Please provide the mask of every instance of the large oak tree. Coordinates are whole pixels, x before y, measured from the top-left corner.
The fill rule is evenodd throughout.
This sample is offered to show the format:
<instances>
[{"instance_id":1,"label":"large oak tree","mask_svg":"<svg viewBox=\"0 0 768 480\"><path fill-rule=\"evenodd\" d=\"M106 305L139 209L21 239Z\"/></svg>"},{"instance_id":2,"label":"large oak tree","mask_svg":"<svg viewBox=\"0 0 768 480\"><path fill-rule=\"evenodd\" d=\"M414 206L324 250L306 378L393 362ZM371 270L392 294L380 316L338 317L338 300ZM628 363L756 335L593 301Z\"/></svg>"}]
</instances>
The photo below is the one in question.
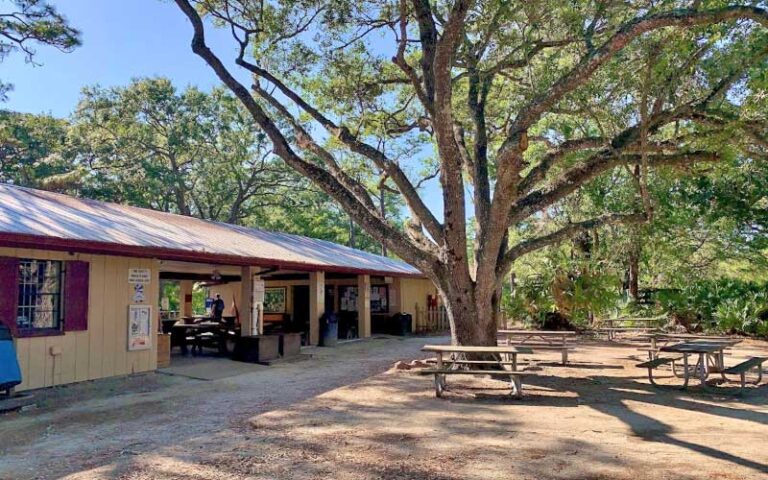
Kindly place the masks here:
<instances>
[{"instance_id":1,"label":"large oak tree","mask_svg":"<svg viewBox=\"0 0 768 480\"><path fill-rule=\"evenodd\" d=\"M632 1L370 0L174 0L193 26L192 48L239 99L272 142L275 154L334 198L366 231L425 273L438 287L449 314L454 341L469 344L495 344L501 285L520 256L604 225L647 221L654 213L647 180L650 169L691 169L701 162L718 161L733 137L733 146L765 149L765 79L768 15L762 2L682 1ZM628 168L637 183L636 203L632 208L579 219L545 230L537 229L510 245L510 227L523 231L586 185L618 168ZM381 171L411 212L404 230L384 219L373 191L349 175L338 159L350 156ZM428 207L418 186L430 173L419 166L425 162L436 166L442 195L442 216ZM232 34L234 57L214 51L206 41L207 29L218 27ZM469 240L468 217L474 217Z\"/></svg>"}]
</instances>

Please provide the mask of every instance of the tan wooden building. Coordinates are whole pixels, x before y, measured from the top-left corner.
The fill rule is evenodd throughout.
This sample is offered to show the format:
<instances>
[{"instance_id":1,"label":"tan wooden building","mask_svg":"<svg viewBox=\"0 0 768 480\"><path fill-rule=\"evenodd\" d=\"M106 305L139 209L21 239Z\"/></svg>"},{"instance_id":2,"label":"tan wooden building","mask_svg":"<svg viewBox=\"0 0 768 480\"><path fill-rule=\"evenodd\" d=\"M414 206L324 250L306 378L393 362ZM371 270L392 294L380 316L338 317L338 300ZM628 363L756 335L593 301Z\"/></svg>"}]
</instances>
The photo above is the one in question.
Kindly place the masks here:
<instances>
[{"instance_id":1,"label":"tan wooden building","mask_svg":"<svg viewBox=\"0 0 768 480\"><path fill-rule=\"evenodd\" d=\"M437 295L433 286L418 270L403 262L315 239L218 223L138 208L83 199L8 185L0 185L0 322L8 326L14 335L23 380L18 390L38 388L157 369L157 333L160 329L161 281L178 281L181 315L191 314L192 285L204 283L212 295L219 294L227 306L227 314L236 315L244 335L261 334L273 323L303 318L307 323L306 343L316 345L319 337L319 319L324 312L349 312L354 325L347 325L347 334L368 338L379 321L399 312L415 314Z\"/></svg>"}]
</instances>

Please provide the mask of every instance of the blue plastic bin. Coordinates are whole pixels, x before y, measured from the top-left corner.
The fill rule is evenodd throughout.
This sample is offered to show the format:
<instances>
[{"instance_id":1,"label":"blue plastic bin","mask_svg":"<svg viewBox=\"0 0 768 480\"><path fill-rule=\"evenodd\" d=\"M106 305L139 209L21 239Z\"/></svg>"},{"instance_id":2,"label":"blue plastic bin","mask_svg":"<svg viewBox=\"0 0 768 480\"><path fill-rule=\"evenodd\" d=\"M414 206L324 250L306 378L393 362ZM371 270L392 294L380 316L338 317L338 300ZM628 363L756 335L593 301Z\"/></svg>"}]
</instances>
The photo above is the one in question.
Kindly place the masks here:
<instances>
[{"instance_id":1,"label":"blue plastic bin","mask_svg":"<svg viewBox=\"0 0 768 480\"><path fill-rule=\"evenodd\" d=\"M17 385L21 383L21 372L19 366L16 352L12 336L9 329L4 325L0 325L0 392L9 390Z\"/></svg>"}]
</instances>

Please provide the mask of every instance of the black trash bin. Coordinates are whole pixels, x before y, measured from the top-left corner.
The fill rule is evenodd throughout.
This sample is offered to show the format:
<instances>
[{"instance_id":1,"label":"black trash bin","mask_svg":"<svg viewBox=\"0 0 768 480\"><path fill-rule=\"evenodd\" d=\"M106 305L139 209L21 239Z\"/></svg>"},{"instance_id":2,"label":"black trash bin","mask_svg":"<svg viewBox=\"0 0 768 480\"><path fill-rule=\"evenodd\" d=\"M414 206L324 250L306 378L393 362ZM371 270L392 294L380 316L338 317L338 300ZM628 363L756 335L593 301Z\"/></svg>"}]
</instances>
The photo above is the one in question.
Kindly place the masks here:
<instances>
[{"instance_id":1,"label":"black trash bin","mask_svg":"<svg viewBox=\"0 0 768 480\"><path fill-rule=\"evenodd\" d=\"M391 320L391 334L401 336L409 335L412 331L412 315L407 313L401 313L394 314Z\"/></svg>"},{"instance_id":2,"label":"black trash bin","mask_svg":"<svg viewBox=\"0 0 768 480\"><path fill-rule=\"evenodd\" d=\"M335 347L338 341L338 319L334 313L324 313L320 319L320 346Z\"/></svg>"},{"instance_id":3,"label":"black trash bin","mask_svg":"<svg viewBox=\"0 0 768 480\"><path fill-rule=\"evenodd\" d=\"M7 392L12 388L21 383L21 374L11 333L7 326L0 324L0 392L4 391Z\"/></svg>"}]
</instances>

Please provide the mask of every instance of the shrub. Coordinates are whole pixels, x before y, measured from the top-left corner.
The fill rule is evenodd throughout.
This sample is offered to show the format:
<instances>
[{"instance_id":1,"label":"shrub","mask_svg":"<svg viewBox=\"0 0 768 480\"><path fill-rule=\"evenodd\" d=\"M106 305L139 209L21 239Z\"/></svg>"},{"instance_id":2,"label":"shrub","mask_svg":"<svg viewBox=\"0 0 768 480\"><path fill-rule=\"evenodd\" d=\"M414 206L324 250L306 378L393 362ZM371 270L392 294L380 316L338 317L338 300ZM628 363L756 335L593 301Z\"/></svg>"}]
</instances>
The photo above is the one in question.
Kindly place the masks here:
<instances>
[{"instance_id":1,"label":"shrub","mask_svg":"<svg viewBox=\"0 0 768 480\"><path fill-rule=\"evenodd\" d=\"M764 336L768 334L768 285L731 279L721 279L712 281L701 281L693 282L678 291L662 291L657 296L657 300L670 314L682 323L708 331L715 331L723 333L739 333Z\"/></svg>"}]
</instances>

